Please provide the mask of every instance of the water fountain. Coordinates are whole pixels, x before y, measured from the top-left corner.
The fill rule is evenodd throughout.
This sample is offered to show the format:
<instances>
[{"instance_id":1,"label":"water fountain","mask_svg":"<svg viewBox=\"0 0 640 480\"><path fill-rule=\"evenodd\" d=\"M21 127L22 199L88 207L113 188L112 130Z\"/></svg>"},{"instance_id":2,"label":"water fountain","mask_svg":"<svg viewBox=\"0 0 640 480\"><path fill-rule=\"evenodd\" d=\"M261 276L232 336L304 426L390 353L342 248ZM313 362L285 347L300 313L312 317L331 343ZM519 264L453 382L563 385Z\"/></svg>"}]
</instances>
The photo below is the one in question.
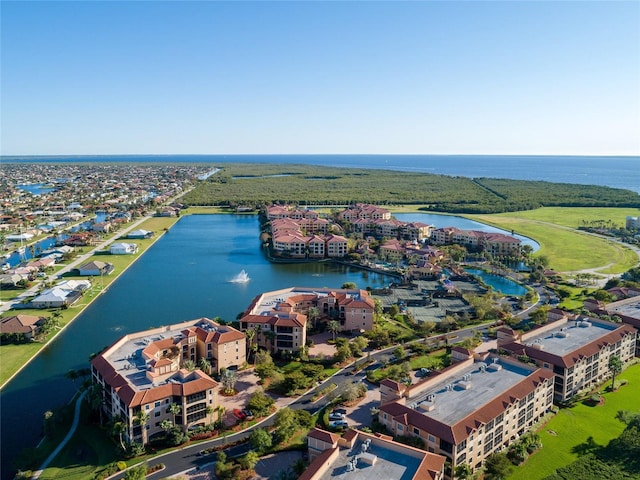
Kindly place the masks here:
<instances>
[{"instance_id":1,"label":"water fountain","mask_svg":"<svg viewBox=\"0 0 640 480\"><path fill-rule=\"evenodd\" d=\"M250 278L247 273L243 268L240 273L235 276L230 282L233 283L246 283L250 281Z\"/></svg>"}]
</instances>

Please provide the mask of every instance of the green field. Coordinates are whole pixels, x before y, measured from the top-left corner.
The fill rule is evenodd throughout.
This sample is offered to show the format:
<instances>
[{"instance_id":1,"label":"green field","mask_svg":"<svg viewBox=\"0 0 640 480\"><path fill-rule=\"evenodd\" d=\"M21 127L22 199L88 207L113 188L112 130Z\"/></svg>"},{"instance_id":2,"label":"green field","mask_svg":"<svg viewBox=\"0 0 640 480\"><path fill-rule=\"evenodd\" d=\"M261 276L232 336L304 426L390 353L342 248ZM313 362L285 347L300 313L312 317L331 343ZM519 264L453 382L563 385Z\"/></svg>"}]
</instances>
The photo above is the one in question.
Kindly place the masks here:
<instances>
[{"instance_id":1,"label":"green field","mask_svg":"<svg viewBox=\"0 0 640 480\"><path fill-rule=\"evenodd\" d=\"M551 269L561 272L572 272L587 269L596 269L603 274L620 274L638 265L638 255L631 249L612 241L574 230L584 219L598 220L603 219L603 214L608 213L613 221L618 221L635 210L631 209L575 208L554 208L548 207L535 210L491 215L465 215L465 217L488 224L532 238L540 244L540 250L535 254L547 258Z\"/></svg>"},{"instance_id":2,"label":"green field","mask_svg":"<svg viewBox=\"0 0 640 480\"><path fill-rule=\"evenodd\" d=\"M558 468L569 464L578 459L581 444L586 443L591 436L596 445L604 446L611 440L619 436L624 429L625 425L614 418L618 410L640 411L640 405L640 363L626 369L619 378L628 380L628 384L622 387L616 392L603 393L605 404L601 406L589 406L579 403L572 408L563 409L545 425L538 430L542 443L544 447L532 455L523 465L516 467L509 480L539 480L551 474Z\"/></svg>"}]
</instances>

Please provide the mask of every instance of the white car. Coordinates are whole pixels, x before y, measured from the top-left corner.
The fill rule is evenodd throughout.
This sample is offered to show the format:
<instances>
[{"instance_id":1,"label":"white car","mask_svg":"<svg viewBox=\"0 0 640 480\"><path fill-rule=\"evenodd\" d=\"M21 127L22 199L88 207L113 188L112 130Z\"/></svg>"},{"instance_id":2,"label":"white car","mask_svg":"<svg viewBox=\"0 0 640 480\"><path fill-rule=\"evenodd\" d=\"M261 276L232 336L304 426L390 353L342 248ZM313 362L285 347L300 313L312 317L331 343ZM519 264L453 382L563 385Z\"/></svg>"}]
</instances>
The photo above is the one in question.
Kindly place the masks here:
<instances>
[{"instance_id":1,"label":"white car","mask_svg":"<svg viewBox=\"0 0 640 480\"><path fill-rule=\"evenodd\" d=\"M341 427L339 428L344 428L348 427L348 423L346 421L342 420L338 420L336 421L331 421L329 425L330 425L330 427L336 428Z\"/></svg>"},{"instance_id":2,"label":"white car","mask_svg":"<svg viewBox=\"0 0 640 480\"><path fill-rule=\"evenodd\" d=\"M341 413L333 412L335 413L330 413L328 418L331 421L343 420L344 419L344 415Z\"/></svg>"}]
</instances>

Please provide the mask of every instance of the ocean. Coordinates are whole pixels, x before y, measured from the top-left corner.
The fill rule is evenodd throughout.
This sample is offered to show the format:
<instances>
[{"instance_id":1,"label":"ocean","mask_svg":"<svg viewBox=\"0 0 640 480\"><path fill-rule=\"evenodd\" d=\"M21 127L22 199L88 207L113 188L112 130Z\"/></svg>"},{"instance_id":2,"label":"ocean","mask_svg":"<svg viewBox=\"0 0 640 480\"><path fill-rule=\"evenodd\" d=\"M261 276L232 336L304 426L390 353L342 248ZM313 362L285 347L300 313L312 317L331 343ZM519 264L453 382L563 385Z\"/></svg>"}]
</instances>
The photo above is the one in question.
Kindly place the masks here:
<instances>
[{"instance_id":1,"label":"ocean","mask_svg":"<svg viewBox=\"0 0 640 480\"><path fill-rule=\"evenodd\" d=\"M228 162L302 164L371 169L383 169L479 178L502 178L518 180L531 180L605 186L630 190L640 193L640 156L534 156L512 155L507 156L471 155L312 155L300 154L282 155L266 154L262 155L134 155L74 156L1 156L0 162L44 162L48 163L69 162L141 162L206 163L220 166Z\"/></svg>"}]
</instances>

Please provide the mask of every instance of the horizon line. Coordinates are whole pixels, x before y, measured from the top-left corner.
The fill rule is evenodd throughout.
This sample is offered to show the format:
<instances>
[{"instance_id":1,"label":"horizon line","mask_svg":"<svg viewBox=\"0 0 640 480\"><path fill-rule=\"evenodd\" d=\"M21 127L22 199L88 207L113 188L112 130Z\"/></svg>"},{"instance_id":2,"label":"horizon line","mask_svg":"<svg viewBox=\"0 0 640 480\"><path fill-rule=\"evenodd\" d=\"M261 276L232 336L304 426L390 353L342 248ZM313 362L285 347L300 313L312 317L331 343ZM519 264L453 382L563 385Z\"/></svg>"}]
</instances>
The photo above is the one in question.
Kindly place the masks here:
<instances>
[{"instance_id":1,"label":"horizon line","mask_svg":"<svg viewBox=\"0 0 640 480\"><path fill-rule=\"evenodd\" d=\"M511 157L515 156L526 157L611 157L640 158L640 153L634 154L551 154L503 153L496 154L488 153L90 153L76 153L74 154L0 154L0 158L5 158L10 157L14 158L21 157L27 158L34 157L46 157L50 158L59 157L123 157L127 156L136 157L163 156L217 156L221 157L230 156L399 156L408 157L412 156L467 157Z\"/></svg>"}]
</instances>

